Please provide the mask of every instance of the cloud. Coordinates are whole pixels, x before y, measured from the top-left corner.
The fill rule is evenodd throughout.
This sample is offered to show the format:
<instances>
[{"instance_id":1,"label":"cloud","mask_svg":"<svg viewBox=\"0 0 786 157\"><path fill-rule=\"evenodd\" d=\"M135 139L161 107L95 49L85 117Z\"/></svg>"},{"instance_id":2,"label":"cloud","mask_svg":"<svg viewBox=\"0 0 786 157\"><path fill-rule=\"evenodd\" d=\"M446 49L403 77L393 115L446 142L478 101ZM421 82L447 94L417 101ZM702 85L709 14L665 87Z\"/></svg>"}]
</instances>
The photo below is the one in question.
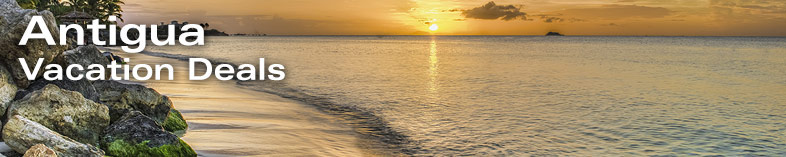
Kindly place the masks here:
<instances>
[{"instance_id":1,"label":"cloud","mask_svg":"<svg viewBox=\"0 0 786 157\"><path fill-rule=\"evenodd\" d=\"M563 22L564 20L563 18L555 17L546 16L542 16L541 18L543 21L544 22L548 23L559 22Z\"/></svg>"},{"instance_id":2,"label":"cloud","mask_svg":"<svg viewBox=\"0 0 786 157\"><path fill-rule=\"evenodd\" d=\"M603 5L598 7L568 9L560 12L560 13L571 16L575 17L584 18L591 18L612 19L631 18L635 17L644 18L659 18L667 16L673 12L671 10L661 7L654 7L634 5Z\"/></svg>"},{"instance_id":3,"label":"cloud","mask_svg":"<svg viewBox=\"0 0 786 157\"><path fill-rule=\"evenodd\" d=\"M610 23L601 25L602 26L621 26L619 24L613 23Z\"/></svg>"},{"instance_id":4,"label":"cloud","mask_svg":"<svg viewBox=\"0 0 786 157\"><path fill-rule=\"evenodd\" d=\"M463 10L462 14L466 18L477 19L494 20L498 19L508 21L518 19L527 20L526 13L521 12L521 8L513 5L497 5L492 1L482 6L467 10ZM459 11L457 10L450 10L453 11Z\"/></svg>"},{"instance_id":5,"label":"cloud","mask_svg":"<svg viewBox=\"0 0 786 157\"><path fill-rule=\"evenodd\" d=\"M716 21L722 22L743 23L751 24L766 21L768 23L781 23L781 26L786 20L786 1L778 0L768 0L746 1L720 0L710 0L711 18Z\"/></svg>"},{"instance_id":6,"label":"cloud","mask_svg":"<svg viewBox=\"0 0 786 157\"><path fill-rule=\"evenodd\" d=\"M758 13L786 13L786 1L778 0L769 0L747 1L741 1L719 0L710 0L710 6L717 7L735 9L742 11L742 12L747 11L754 11Z\"/></svg>"},{"instance_id":7,"label":"cloud","mask_svg":"<svg viewBox=\"0 0 786 157\"><path fill-rule=\"evenodd\" d=\"M539 18L539 19L545 23L552 23L571 22L569 23L577 22L581 22L586 21L581 19L569 17L564 17L564 15L560 14L538 14L534 15L530 15L530 16L534 16Z\"/></svg>"}]
</instances>

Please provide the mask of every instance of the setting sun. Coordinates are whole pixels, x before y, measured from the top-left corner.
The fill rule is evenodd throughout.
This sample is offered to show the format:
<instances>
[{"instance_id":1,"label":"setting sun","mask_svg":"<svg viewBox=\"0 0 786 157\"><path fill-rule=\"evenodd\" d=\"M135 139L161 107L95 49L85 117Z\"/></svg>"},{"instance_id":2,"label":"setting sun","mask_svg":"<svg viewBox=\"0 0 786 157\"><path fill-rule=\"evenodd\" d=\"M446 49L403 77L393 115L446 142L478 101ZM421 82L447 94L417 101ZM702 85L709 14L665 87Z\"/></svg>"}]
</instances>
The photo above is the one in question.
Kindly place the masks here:
<instances>
[{"instance_id":1,"label":"setting sun","mask_svg":"<svg viewBox=\"0 0 786 157\"><path fill-rule=\"evenodd\" d=\"M440 27L436 24L431 24L429 28L429 30L434 31L438 30L439 28Z\"/></svg>"}]
</instances>

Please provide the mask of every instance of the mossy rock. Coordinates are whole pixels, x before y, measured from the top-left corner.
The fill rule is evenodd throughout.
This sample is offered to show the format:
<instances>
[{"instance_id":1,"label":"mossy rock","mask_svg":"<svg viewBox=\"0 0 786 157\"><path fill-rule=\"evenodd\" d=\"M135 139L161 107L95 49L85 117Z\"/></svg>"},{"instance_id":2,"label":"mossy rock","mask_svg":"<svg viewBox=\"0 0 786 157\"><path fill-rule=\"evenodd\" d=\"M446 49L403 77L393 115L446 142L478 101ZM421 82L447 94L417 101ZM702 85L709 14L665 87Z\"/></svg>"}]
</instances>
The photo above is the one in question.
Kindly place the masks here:
<instances>
[{"instance_id":1,"label":"mossy rock","mask_svg":"<svg viewBox=\"0 0 786 157\"><path fill-rule=\"evenodd\" d=\"M163 124L164 129L170 132L182 131L188 128L188 125L179 111L175 109L170 109L170 112Z\"/></svg>"},{"instance_id":2,"label":"mossy rock","mask_svg":"<svg viewBox=\"0 0 786 157\"><path fill-rule=\"evenodd\" d=\"M151 156L160 157L190 157L197 156L196 152L185 142L179 139L179 144L170 144L164 145L157 147L149 147L148 144L151 141L144 141L140 143L134 144L129 143L122 140L117 140L108 144L107 153L116 156L136 156L147 157Z\"/></svg>"},{"instance_id":3,"label":"mossy rock","mask_svg":"<svg viewBox=\"0 0 786 157\"><path fill-rule=\"evenodd\" d=\"M153 120L138 111L132 111L125 115L119 120L105 129L101 147L108 155L115 156L177 156L197 156L192 148L174 134L165 130Z\"/></svg>"}]
</instances>

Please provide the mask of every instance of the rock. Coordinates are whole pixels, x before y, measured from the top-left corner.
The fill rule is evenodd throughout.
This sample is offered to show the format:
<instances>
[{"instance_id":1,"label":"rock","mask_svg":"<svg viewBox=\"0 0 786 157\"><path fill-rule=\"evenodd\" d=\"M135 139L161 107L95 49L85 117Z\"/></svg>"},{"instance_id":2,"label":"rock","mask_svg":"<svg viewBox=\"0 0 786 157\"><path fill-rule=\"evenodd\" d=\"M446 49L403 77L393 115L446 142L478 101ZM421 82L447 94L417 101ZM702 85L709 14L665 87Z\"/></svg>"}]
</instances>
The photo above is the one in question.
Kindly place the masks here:
<instances>
[{"instance_id":1,"label":"rock","mask_svg":"<svg viewBox=\"0 0 786 157\"><path fill-rule=\"evenodd\" d=\"M84 66L82 67L87 67L92 64L96 64L107 65L110 63L103 55L101 51L94 45L88 45L84 46L80 46L74 49L66 51L62 53L62 58L65 64L78 64Z\"/></svg>"},{"instance_id":2,"label":"rock","mask_svg":"<svg viewBox=\"0 0 786 157\"><path fill-rule=\"evenodd\" d=\"M126 63L122 57L112 54L114 53L108 52L104 52L103 55L108 60L109 60L110 64L112 61L116 61L118 65L119 64L126 64Z\"/></svg>"},{"instance_id":3,"label":"rock","mask_svg":"<svg viewBox=\"0 0 786 157\"><path fill-rule=\"evenodd\" d=\"M77 80L53 80L51 81L43 79L39 79L34 81L24 90L19 91L14 99L14 100L18 100L30 93L38 90L49 84L53 84L63 89L79 92L81 94L86 98L95 102L100 103L99 98L99 94L87 79ZM106 65L110 62L104 58L99 50L93 45L81 46L77 48L63 52L61 56L56 58L56 62L60 63L64 67L73 64L81 65L83 67L87 67L92 64L97 64ZM86 71L72 71L73 74L84 74Z\"/></svg>"},{"instance_id":4,"label":"rock","mask_svg":"<svg viewBox=\"0 0 786 157\"><path fill-rule=\"evenodd\" d=\"M101 95L99 100L109 107L110 111L110 115L113 122L115 121L130 111L139 111L152 119L158 123L163 124L170 111L172 104L168 97L163 96L154 90L141 85L129 84L125 84L115 81L99 80L92 82L96 89Z\"/></svg>"},{"instance_id":5,"label":"rock","mask_svg":"<svg viewBox=\"0 0 786 157\"><path fill-rule=\"evenodd\" d=\"M51 149L45 145L41 144L36 144L28 149L24 154L24 157L57 157L56 153Z\"/></svg>"},{"instance_id":6,"label":"rock","mask_svg":"<svg viewBox=\"0 0 786 157\"><path fill-rule=\"evenodd\" d=\"M162 125L163 126L165 130L172 132L180 131L188 129L188 125L184 119L179 111L173 108L170 111L169 115Z\"/></svg>"},{"instance_id":7,"label":"rock","mask_svg":"<svg viewBox=\"0 0 786 157\"><path fill-rule=\"evenodd\" d=\"M65 50L67 46L57 45L48 45L44 39L36 39L28 40L27 45L18 45L22 37L33 16L42 16L47 25L47 29L55 40L59 40L59 32L55 18L50 11L38 11L30 9L21 9L18 5L15 0L0 0L0 48L0 63L5 63L13 77L18 87L25 88L31 83L26 77L18 58L24 58L29 66L34 66L39 57L44 59L43 64L49 64L53 62L56 56ZM40 70L37 76L40 77L44 70Z\"/></svg>"},{"instance_id":8,"label":"rock","mask_svg":"<svg viewBox=\"0 0 786 157\"><path fill-rule=\"evenodd\" d=\"M65 67L72 64L76 64L86 68L90 65L93 64L108 65L110 62L103 55L98 48L94 45L89 45L85 46L80 46L74 49L63 52L60 57L56 58L59 60L57 62L61 64ZM83 70L84 71L78 71L74 70L76 71L72 71L72 74L83 74L87 71Z\"/></svg>"},{"instance_id":9,"label":"rock","mask_svg":"<svg viewBox=\"0 0 786 157\"><path fill-rule=\"evenodd\" d=\"M38 123L59 133L82 143L97 145L104 128L109 125L110 120L108 110L106 106L83 98L83 96L77 92L60 89L56 85L50 84L39 90L31 93L19 100L12 103L8 110L8 116L20 115Z\"/></svg>"},{"instance_id":10,"label":"rock","mask_svg":"<svg viewBox=\"0 0 786 157\"><path fill-rule=\"evenodd\" d=\"M8 72L4 66L0 64L0 117L4 116L5 112L8 107L10 103L16 95L17 89L16 85L14 83L10 73Z\"/></svg>"},{"instance_id":11,"label":"rock","mask_svg":"<svg viewBox=\"0 0 786 157\"><path fill-rule=\"evenodd\" d=\"M50 147L59 156L95 156L99 157L104 155L103 151L91 145L80 143L70 138L53 131L42 125L19 115L10 116L8 123L4 127L2 131L2 135L7 145L8 145L17 152L23 153L36 144L43 144Z\"/></svg>"},{"instance_id":12,"label":"rock","mask_svg":"<svg viewBox=\"0 0 786 157\"><path fill-rule=\"evenodd\" d=\"M109 155L118 156L196 156L196 154L190 146L173 134L166 131L153 120L138 111L133 111L126 114L113 124L106 128L104 137L102 139L103 144L102 147Z\"/></svg>"},{"instance_id":13,"label":"rock","mask_svg":"<svg viewBox=\"0 0 786 157\"><path fill-rule=\"evenodd\" d=\"M39 79L31 83L29 87L23 90L18 91L15 96L14 100L19 100L23 98L30 93L37 91L45 87L46 85L51 84L55 85L62 89L79 92L84 98L91 100L94 102L100 103L99 98L99 94L94 87L89 81L84 79L82 80L74 80L76 81L68 80L55 80L51 81L43 79Z\"/></svg>"},{"instance_id":14,"label":"rock","mask_svg":"<svg viewBox=\"0 0 786 157\"><path fill-rule=\"evenodd\" d=\"M0 154L4 155L2 156L0 156L1 157L21 157L24 155L17 152L12 150L13 151L5 152L0 152Z\"/></svg>"},{"instance_id":15,"label":"rock","mask_svg":"<svg viewBox=\"0 0 786 157\"><path fill-rule=\"evenodd\" d=\"M5 12L7 12L12 9L21 9L21 7L14 1L0 0L0 14L5 14Z\"/></svg>"}]
</instances>

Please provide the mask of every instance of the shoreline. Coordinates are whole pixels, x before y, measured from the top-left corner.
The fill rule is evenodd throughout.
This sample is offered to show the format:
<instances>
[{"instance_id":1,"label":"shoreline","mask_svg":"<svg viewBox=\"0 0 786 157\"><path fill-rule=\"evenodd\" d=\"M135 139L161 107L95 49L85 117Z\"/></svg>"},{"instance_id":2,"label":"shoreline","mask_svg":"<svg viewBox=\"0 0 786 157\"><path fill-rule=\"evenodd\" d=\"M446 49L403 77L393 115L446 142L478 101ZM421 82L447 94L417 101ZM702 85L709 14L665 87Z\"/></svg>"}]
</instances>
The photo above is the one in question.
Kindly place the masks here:
<instances>
[{"instance_id":1,"label":"shoreline","mask_svg":"<svg viewBox=\"0 0 786 157\"><path fill-rule=\"evenodd\" d=\"M101 47L101 51L108 51L133 60L128 64L170 64L175 67L174 80L158 80L136 81L169 97L173 102L176 108L180 110L189 125L188 131L183 135L182 139L190 144L198 154L213 156L260 155L314 155L323 156L327 155L338 156L368 156L389 155L395 153L374 147L379 142L357 133L352 126L348 126L339 118L319 110L318 108L297 100L289 99L272 94L240 87L233 81L219 81L214 78L202 81L187 81L187 62L180 60L144 54L131 54ZM169 74L164 73L162 78L167 78ZM197 71L205 69L200 67Z\"/></svg>"},{"instance_id":2,"label":"shoreline","mask_svg":"<svg viewBox=\"0 0 786 157\"><path fill-rule=\"evenodd\" d=\"M398 155L411 155L420 150L416 143L410 140L408 136L390 127L389 122L371 112L358 108L334 103L328 98L312 95L307 93L301 92L296 89L290 89L285 81L242 81L235 78L226 81L236 82L235 87L271 95L275 97L279 97L298 102L306 105L310 108L315 108L324 113L329 115L334 118L339 118L341 123L350 127L364 138L373 140L374 146L363 146L368 149L375 150L379 152L388 152L385 154ZM154 57L170 59L188 63L189 58L200 58L200 57L160 52L144 51L137 54ZM212 63L214 67L220 64L227 64L238 68L238 64L233 63L212 58L205 58ZM204 68L196 65L196 73L204 73ZM215 76L208 79L215 81ZM112 51L123 52L116 49ZM186 77L185 74L178 77Z\"/></svg>"}]
</instances>

